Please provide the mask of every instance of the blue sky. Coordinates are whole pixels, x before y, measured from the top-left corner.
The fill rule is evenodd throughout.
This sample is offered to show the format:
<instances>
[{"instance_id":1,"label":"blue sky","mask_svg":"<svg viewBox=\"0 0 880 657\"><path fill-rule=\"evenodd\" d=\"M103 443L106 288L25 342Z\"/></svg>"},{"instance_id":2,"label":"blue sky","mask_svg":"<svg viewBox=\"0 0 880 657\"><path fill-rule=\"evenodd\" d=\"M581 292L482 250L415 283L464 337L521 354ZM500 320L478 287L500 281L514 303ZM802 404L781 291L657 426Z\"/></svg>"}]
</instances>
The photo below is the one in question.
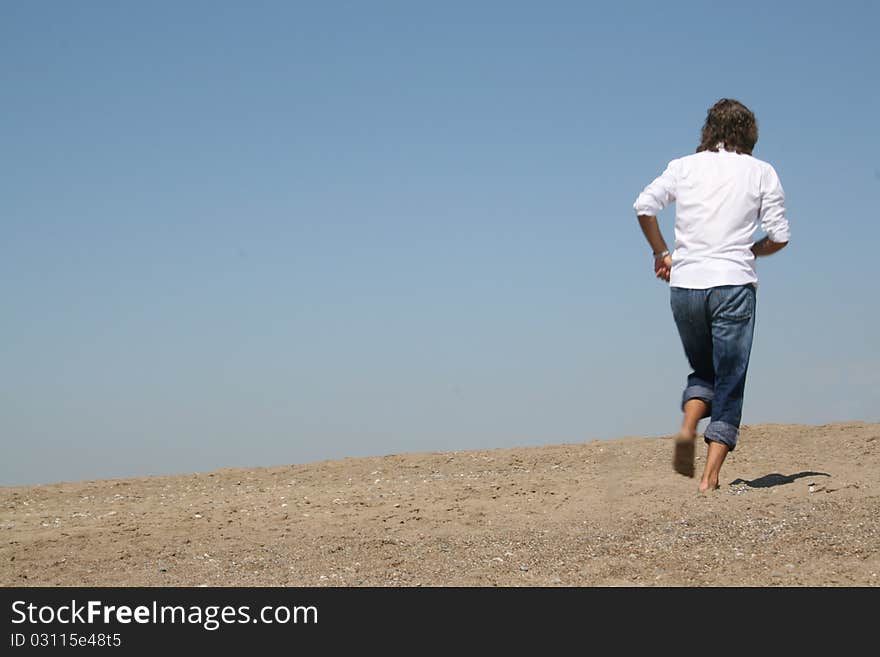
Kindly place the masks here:
<instances>
[{"instance_id":1,"label":"blue sky","mask_svg":"<svg viewBox=\"0 0 880 657\"><path fill-rule=\"evenodd\" d=\"M694 151L706 109L720 97L737 97L756 111L761 131L755 155L774 164L785 187L793 242L782 254L761 261L758 318L743 421L815 424L843 420L880 421L880 367L876 273L880 185L877 2L610 3L378 2L48 2L4 3L0 25L0 151L4 155L0 187L0 363L0 485L186 472L391 453L552 444L631 435L660 436L678 428L678 399L688 368L670 315L666 286L652 277L650 254L631 209L636 195L671 159ZM660 222L671 241L673 212L667 209Z\"/></svg>"}]
</instances>

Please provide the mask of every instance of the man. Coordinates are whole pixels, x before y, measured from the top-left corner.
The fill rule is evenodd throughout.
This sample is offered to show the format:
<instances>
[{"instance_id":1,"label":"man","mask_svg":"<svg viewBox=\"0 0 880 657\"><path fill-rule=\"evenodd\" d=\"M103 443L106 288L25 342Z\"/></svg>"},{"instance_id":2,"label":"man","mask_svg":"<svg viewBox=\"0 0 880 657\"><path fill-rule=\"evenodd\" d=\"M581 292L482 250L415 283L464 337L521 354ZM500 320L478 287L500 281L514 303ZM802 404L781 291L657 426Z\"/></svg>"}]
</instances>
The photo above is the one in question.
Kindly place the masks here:
<instances>
[{"instance_id":1,"label":"man","mask_svg":"<svg viewBox=\"0 0 880 657\"><path fill-rule=\"evenodd\" d=\"M751 155L759 134L754 114L738 100L721 99L708 110L697 153L670 161L665 171L640 193L634 206L642 230L653 251L655 276L670 283L671 309L691 370L682 398L683 422L675 440L674 469L681 474L694 477L694 456L697 425L702 418L711 417L703 435L708 447L704 471L699 486L700 493L719 488L720 469L728 453L736 448L742 412L743 396L754 331L757 280L755 258L770 255L785 247L790 237L789 224L785 216L783 188L773 167ZM676 205L674 252L670 253L658 227L657 214L674 201ZM754 236L759 226L767 236L755 243Z\"/></svg>"}]
</instances>

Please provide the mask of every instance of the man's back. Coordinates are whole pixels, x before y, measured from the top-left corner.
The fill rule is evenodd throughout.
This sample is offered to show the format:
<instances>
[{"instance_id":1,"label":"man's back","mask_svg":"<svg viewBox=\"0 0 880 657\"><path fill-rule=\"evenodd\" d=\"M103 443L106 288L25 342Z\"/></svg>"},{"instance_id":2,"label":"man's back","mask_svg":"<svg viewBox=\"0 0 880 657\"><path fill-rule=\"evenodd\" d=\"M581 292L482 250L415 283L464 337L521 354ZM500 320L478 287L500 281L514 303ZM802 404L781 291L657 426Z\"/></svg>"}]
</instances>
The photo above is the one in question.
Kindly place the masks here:
<instances>
[{"instance_id":1,"label":"man's back","mask_svg":"<svg viewBox=\"0 0 880 657\"><path fill-rule=\"evenodd\" d=\"M675 243L670 283L674 287L702 289L724 285L741 285L757 282L752 246L759 224L774 242L787 242L789 237L788 226L784 213L784 191L772 165L746 154L740 154L720 149L716 152L706 150L671 161L664 172L639 195L634 208L641 215L655 215L672 202L676 202Z\"/></svg>"}]
</instances>

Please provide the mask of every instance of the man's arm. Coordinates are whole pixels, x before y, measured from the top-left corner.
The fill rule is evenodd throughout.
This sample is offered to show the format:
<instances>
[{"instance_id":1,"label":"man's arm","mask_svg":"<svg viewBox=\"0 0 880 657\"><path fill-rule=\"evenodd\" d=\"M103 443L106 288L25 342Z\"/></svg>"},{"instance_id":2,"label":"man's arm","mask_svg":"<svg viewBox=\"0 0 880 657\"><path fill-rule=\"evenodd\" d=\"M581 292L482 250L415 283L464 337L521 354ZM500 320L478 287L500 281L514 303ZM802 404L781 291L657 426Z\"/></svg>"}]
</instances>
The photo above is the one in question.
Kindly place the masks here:
<instances>
[{"instance_id":1,"label":"man's arm","mask_svg":"<svg viewBox=\"0 0 880 657\"><path fill-rule=\"evenodd\" d=\"M638 220L642 231L652 249L654 256L654 269L656 277L668 282L670 275L672 264L672 260L665 241L660 230L657 217L653 215L638 215Z\"/></svg>"},{"instance_id":2,"label":"man's arm","mask_svg":"<svg viewBox=\"0 0 880 657\"><path fill-rule=\"evenodd\" d=\"M675 200L677 161L673 160L667 166L663 173L644 189L639 195L634 205L641 229L649 243L654 254L654 269L656 277L668 282L672 265L672 260L664 240L660 231L656 215Z\"/></svg>"},{"instance_id":3,"label":"man's arm","mask_svg":"<svg viewBox=\"0 0 880 657\"><path fill-rule=\"evenodd\" d=\"M641 229L653 251L655 255L663 252L668 251L666 243L662 236L656 216L650 215L639 215L638 219Z\"/></svg>"},{"instance_id":4,"label":"man's arm","mask_svg":"<svg viewBox=\"0 0 880 657\"><path fill-rule=\"evenodd\" d=\"M788 243L787 241L783 242L775 242L766 237L765 237L754 244L751 248L753 254L757 257L762 257L771 255L783 249Z\"/></svg>"},{"instance_id":5,"label":"man's arm","mask_svg":"<svg viewBox=\"0 0 880 657\"><path fill-rule=\"evenodd\" d=\"M785 193L774 167L768 164L764 169L761 182L762 192L760 222L766 236L752 246L752 252L757 257L769 256L779 251L787 245L790 238L790 230L789 223L785 216Z\"/></svg>"}]
</instances>

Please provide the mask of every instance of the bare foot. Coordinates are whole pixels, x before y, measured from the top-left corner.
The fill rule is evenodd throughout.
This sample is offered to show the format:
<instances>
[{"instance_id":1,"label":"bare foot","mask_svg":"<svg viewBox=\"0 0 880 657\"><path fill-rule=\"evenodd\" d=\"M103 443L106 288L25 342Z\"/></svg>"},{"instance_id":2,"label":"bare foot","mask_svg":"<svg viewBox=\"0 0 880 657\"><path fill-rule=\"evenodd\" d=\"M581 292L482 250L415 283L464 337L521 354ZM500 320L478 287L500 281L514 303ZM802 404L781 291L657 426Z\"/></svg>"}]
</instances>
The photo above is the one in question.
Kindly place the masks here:
<instances>
[{"instance_id":1,"label":"bare foot","mask_svg":"<svg viewBox=\"0 0 880 657\"><path fill-rule=\"evenodd\" d=\"M717 481L713 484L709 482L705 481L701 481L699 485L699 492L704 493L720 489L720 485Z\"/></svg>"},{"instance_id":2,"label":"bare foot","mask_svg":"<svg viewBox=\"0 0 880 657\"><path fill-rule=\"evenodd\" d=\"M693 477L695 469L694 463L695 459L695 441L696 435L691 436L680 434L674 439L675 443L673 462L673 469L678 473L688 477Z\"/></svg>"}]
</instances>

